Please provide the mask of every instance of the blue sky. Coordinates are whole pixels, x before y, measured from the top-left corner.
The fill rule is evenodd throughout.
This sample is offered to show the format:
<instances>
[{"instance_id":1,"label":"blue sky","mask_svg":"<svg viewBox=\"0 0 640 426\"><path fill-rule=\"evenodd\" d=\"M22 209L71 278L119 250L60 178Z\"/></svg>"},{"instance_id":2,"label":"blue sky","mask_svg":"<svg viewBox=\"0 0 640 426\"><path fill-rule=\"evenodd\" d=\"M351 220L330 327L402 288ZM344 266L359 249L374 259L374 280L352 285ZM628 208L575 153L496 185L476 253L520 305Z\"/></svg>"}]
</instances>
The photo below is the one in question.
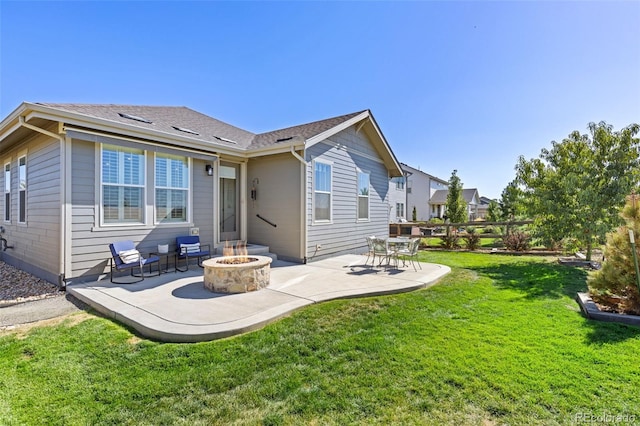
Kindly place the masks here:
<instances>
[{"instance_id":1,"label":"blue sky","mask_svg":"<svg viewBox=\"0 0 640 426\"><path fill-rule=\"evenodd\" d=\"M554 140L560 141L575 129L587 133L587 123L605 121L618 130L640 119L640 2L583 1L367 2L228 2L202 1L194 2L114 1L108 2L0 1L0 115L4 118L23 101L160 105L183 105L250 131L262 132L370 108L399 161L447 180L455 168L466 187L477 187L481 195L497 197L512 178L518 156L535 157Z\"/></svg>"}]
</instances>

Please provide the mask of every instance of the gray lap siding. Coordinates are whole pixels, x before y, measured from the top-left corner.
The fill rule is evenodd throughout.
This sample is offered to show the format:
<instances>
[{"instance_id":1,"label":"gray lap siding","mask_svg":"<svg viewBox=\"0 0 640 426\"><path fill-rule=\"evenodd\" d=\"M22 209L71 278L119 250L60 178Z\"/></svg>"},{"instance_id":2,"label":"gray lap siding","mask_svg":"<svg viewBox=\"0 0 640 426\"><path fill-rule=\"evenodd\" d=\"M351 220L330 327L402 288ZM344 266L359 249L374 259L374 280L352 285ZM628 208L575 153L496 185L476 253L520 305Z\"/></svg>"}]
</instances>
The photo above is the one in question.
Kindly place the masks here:
<instances>
[{"instance_id":1,"label":"gray lap siding","mask_svg":"<svg viewBox=\"0 0 640 426\"><path fill-rule=\"evenodd\" d=\"M389 183L388 172L372 145L363 133L356 133L353 127L336 134L327 140L308 149L306 153L309 164L307 180L307 219L308 233L306 250L308 261L345 253L362 253L366 248L366 237L370 235L384 236L388 235L388 226L389 210L388 197ZM313 223L314 176L313 160L325 161L332 164L332 223ZM370 174L369 220L358 220L357 174L358 170ZM316 250L318 244L322 247Z\"/></svg>"},{"instance_id":2,"label":"gray lap siding","mask_svg":"<svg viewBox=\"0 0 640 426\"><path fill-rule=\"evenodd\" d=\"M111 227L99 227L100 206L99 144L74 139L72 145L72 180L71 271L67 271L67 278L77 282L92 280L109 272L109 264L110 252L108 246L111 242L128 239L133 240L141 251L148 252L155 251L158 244L170 244L170 249L175 249L175 238L180 235L188 235L192 225L199 228L201 242L209 244L213 247L214 210L213 197L213 186L215 179L203 172L205 162L198 160L192 160L192 223L172 225L153 225L153 154L148 154L146 162L147 166L146 205L147 225Z\"/></svg>"},{"instance_id":3,"label":"gray lap siding","mask_svg":"<svg viewBox=\"0 0 640 426\"><path fill-rule=\"evenodd\" d=\"M20 146L2 155L2 166L9 161L11 165L11 222L0 222L5 229L4 237L13 248L2 253L3 261L23 269L51 282L57 284L60 271L60 184L61 180L60 167L60 141L44 135L37 135ZM26 223L18 223L19 184L18 179L18 161L22 155L26 156L27 183L26 194ZM2 187L4 190L4 173L2 173ZM2 211L4 215L4 195L2 201Z\"/></svg>"}]
</instances>

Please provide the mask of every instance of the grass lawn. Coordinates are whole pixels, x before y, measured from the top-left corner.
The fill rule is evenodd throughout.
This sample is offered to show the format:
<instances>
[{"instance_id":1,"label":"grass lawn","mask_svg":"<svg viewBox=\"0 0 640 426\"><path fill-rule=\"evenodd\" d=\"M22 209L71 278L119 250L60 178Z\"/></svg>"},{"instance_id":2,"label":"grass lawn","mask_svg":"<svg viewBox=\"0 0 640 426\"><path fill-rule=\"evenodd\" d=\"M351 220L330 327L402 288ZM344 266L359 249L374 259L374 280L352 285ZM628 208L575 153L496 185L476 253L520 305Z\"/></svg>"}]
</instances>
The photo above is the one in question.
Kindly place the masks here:
<instances>
[{"instance_id":1,"label":"grass lawn","mask_svg":"<svg viewBox=\"0 0 640 426\"><path fill-rule=\"evenodd\" d=\"M197 344L165 344L142 340L117 323L101 318L71 316L65 323L0 336L0 424L336 424L363 423L479 425L508 424L572 424L586 416L626 416L619 419L640 422L640 328L583 319L573 296L585 287L585 272L562 266L538 258L467 253L425 252L420 260L448 264L454 271L430 289L397 295L330 302L306 308L259 331L229 339Z\"/></svg>"},{"instance_id":2,"label":"grass lawn","mask_svg":"<svg viewBox=\"0 0 640 426\"><path fill-rule=\"evenodd\" d=\"M503 248L503 241L499 238L480 238L480 247L488 249L489 248ZM442 239L439 237L423 237L421 242L429 247L442 248ZM459 243L461 248L465 248L467 244L465 238L461 236L459 239Z\"/></svg>"}]
</instances>

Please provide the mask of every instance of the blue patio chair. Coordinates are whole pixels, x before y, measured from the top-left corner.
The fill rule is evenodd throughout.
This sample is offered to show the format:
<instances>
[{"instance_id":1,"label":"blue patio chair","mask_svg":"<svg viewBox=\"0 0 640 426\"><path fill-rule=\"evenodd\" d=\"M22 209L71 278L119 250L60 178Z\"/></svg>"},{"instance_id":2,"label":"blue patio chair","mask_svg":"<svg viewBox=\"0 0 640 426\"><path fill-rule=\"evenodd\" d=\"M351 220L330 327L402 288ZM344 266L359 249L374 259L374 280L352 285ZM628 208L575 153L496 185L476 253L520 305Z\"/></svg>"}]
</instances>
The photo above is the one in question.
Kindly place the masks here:
<instances>
[{"instance_id":1,"label":"blue patio chair","mask_svg":"<svg viewBox=\"0 0 640 426\"><path fill-rule=\"evenodd\" d=\"M189 268L189 258L197 258L197 262L198 266L203 267L202 262L204 258L210 258L210 244L201 244L198 236L181 236L176 238L176 251L175 268L177 271L186 272ZM179 268L179 262L181 259L185 260L186 268L182 269Z\"/></svg>"},{"instance_id":2,"label":"blue patio chair","mask_svg":"<svg viewBox=\"0 0 640 426\"><path fill-rule=\"evenodd\" d=\"M110 282L120 284L130 284L142 281L145 277L144 272L144 266L149 266L149 276L157 276L152 273L151 266L154 262L158 264L158 271L157 275L159 275L159 257L155 256L150 256L146 258L137 250L132 240L125 240L108 244L111 252L110 267ZM138 280L125 282L121 281L114 281L114 270L119 271L125 271L129 270L132 277L141 278ZM139 275L134 274L136 267L140 271Z\"/></svg>"}]
</instances>

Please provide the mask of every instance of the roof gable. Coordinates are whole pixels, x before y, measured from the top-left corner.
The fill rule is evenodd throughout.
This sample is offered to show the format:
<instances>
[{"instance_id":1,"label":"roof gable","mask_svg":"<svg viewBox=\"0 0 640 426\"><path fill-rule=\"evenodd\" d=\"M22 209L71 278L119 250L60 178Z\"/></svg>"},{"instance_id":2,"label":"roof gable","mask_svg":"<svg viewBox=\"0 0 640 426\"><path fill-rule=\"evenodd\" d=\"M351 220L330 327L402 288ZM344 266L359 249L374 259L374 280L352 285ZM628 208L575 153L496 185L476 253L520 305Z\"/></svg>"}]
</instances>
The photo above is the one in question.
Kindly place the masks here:
<instances>
[{"instance_id":1,"label":"roof gable","mask_svg":"<svg viewBox=\"0 0 640 426\"><path fill-rule=\"evenodd\" d=\"M430 199L430 204L446 204L448 194L450 190L436 190ZM472 203L478 203L478 192L476 188L469 189L462 189L462 196L467 204Z\"/></svg>"},{"instance_id":2,"label":"roof gable","mask_svg":"<svg viewBox=\"0 0 640 426\"><path fill-rule=\"evenodd\" d=\"M248 149L258 149L268 147L283 142L289 141L295 137L298 136L308 140L333 128L364 112L362 111L327 119L281 129L255 135Z\"/></svg>"}]
</instances>

